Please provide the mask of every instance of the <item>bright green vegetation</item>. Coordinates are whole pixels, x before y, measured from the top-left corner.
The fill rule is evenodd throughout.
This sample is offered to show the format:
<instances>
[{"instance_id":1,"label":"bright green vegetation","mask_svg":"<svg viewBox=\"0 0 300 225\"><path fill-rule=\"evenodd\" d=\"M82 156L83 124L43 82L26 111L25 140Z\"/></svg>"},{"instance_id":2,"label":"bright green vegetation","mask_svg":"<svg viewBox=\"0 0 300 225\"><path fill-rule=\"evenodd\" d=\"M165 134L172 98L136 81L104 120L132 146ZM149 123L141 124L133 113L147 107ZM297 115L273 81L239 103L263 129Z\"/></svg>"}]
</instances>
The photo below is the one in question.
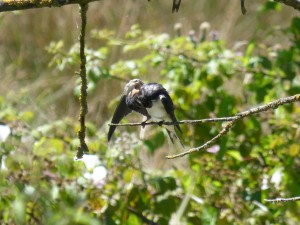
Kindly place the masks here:
<instances>
[{"instance_id":1,"label":"bright green vegetation","mask_svg":"<svg viewBox=\"0 0 300 225\"><path fill-rule=\"evenodd\" d=\"M168 145L160 126L151 126L145 140L139 140L139 128L117 128L113 141L108 145L106 141L107 124L100 125L91 122L87 124L87 143L91 153L99 156L101 162L96 162L96 169L86 167L82 161L73 161L78 143L76 132L79 126L77 118L63 118L38 125L34 122L39 115L36 109L21 109L31 101L26 92L14 96L14 100L7 101L6 96L0 97L0 119L12 127L12 133L5 142L0 143L0 157L5 168L0 170L0 224L76 224L80 225L113 224L127 225L154 224L166 225L178 221L183 225L281 224L299 224L300 202L276 204L264 203L265 198L300 196L299 172L300 168L300 108L299 103L284 106L238 122L231 132L210 149L174 160L165 160L164 155L180 152ZM144 31L135 24L124 36L116 38L115 32L108 30L95 30L91 32L92 40L101 48L86 47L89 96L113 79L122 87L128 79L138 77L146 81L158 81L168 89L177 108L176 113L179 120L230 116L247 109L283 97L300 93L300 18L295 16L289 27L279 30L289 41L288 45L268 44L254 40L235 44L230 48L219 38L208 35L201 40L184 35L174 36L169 34ZM183 132L181 136L187 147L196 147L208 141L220 131L222 124L203 124L199 125L182 125ZM51 65L59 70L67 71L79 64L78 44L65 51L63 42L52 42L46 49L54 56ZM109 110L112 114L117 103L117 99L111 99ZM119 60L114 62L107 61L111 54L119 54ZM135 116L130 116L127 121L142 121ZM79 86L74 85L74 95L78 96ZM93 172L101 177L93 183ZM114 92L121 94L122 89L114 88Z\"/></svg>"}]
</instances>

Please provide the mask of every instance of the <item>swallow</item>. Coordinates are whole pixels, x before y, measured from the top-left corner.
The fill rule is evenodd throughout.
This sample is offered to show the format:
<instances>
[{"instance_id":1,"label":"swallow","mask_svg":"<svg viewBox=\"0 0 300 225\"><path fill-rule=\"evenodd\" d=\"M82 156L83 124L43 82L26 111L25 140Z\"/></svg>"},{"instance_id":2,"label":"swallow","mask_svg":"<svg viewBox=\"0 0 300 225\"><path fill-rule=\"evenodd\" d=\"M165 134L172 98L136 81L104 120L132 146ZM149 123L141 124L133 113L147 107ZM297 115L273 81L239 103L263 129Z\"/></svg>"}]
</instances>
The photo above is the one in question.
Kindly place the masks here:
<instances>
[{"instance_id":1,"label":"swallow","mask_svg":"<svg viewBox=\"0 0 300 225\"><path fill-rule=\"evenodd\" d=\"M130 81L126 85L124 89L124 93L120 100L119 104L116 109L113 116L111 123L117 124L127 115L133 111L141 114L146 117L146 120L141 123L145 123L150 120L158 122L178 122L174 113L174 106L172 100L167 91L161 84L155 83L151 83L145 84L139 79L135 79ZM177 124L171 127L166 128L168 136L173 144L176 138L184 148L183 144L179 138L176 133L175 128L182 133L181 127ZM110 140L116 127L111 125L108 134L108 141Z\"/></svg>"},{"instance_id":2,"label":"swallow","mask_svg":"<svg viewBox=\"0 0 300 225\"><path fill-rule=\"evenodd\" d=\"M178 12L181 2L181 0L173 0L172 13L177 12Z\"/></svg>"},{"instance_id":3,"label":"swallow","mask_svg":"<svg viewBox=\"0 0 300 225\"><path fill-rule=\"evenodd\" d=\"M139 79L135 79L131 80L126 84L124 88L124 92L119 101L119 103L114 113L112 118L111 123L116 124L118 124L122 119L133 111L133 109L128 107L126 99L129 95L129 98L136 96L136 95L139 91L141 87L141 86L145 84ZM145 108L140 107L138 110L136 106L136 112L137 112L145 116L146 116L148 120L149 118L148 114ZM109 127L108 138L108 142L109 142L116 128L117 127L113 125Z\"/></svg>"}]
</instances>

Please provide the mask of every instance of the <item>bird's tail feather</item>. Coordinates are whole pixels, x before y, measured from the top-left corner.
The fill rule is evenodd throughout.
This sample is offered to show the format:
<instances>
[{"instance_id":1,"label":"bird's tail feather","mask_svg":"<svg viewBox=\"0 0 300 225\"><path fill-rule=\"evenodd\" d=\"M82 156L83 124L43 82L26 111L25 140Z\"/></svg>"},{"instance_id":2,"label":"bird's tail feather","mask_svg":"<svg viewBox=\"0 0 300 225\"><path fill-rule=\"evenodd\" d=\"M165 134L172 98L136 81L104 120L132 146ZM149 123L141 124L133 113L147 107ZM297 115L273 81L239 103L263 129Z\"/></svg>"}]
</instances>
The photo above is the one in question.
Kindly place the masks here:
<instances>
[{"instance_id":1,"label":"bird's tail feather","mask_svg":"<svg viewBox=\"0 0 300 225\"><path fill-rule=\"evenodd\" d=\"M171 143L176 146L178 145L179 146L183 148L184 151L185 149L185 147L183 143L176 133L176 131L175 126L169 126L165 128L167 129L166 130L170 140L169 139L169 144L171 144ZM147 132L148 126L144 126L146 127L141 127L140 135L140 139L145 139L146 134ZM144 116L143 118L143 122L144 121L148 118ZM178 131L182 132L181 130Z\"/></svg>"},{"instance_id":2,"label":"bird's tail feather","mask_svg":"<svg viewBox=\"0 0 300 225\"><path fill-rule=\"evenodd\" d=\"M169 127L167 128L166 129L167 133L172 143L172 144L176 145L176 142L177 144L178 142L185 151L185 147L183 143L176 133L175 128L173 127Z\"/></svg>"}]
</instances>

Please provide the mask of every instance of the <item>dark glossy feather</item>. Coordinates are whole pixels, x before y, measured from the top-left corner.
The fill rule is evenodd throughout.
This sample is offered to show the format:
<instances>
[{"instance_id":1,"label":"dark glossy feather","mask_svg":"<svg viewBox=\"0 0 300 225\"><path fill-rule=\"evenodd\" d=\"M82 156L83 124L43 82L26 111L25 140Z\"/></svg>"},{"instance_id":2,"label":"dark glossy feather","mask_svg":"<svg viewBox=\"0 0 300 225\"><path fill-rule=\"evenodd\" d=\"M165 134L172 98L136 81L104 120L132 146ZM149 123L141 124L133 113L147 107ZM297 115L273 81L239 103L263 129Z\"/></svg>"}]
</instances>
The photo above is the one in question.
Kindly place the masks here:
<instances>
[{"instance_id":1,"label":"dark glossy feather","mask_svg":"<svg viewBox=\"0 0 300 225\"><path fill-rule=\"evenodd\" d=\"M169 96L167 91L166 90L161 84L155 83L150 83L146 84L141 87L139 99L140 99L142 105L147 108L151 108L152 106L152 101L158 99L160 95L164 94Z\"/></svg>"},{"instance_id":2,"label":"dark glossy feather","mask_svg":"<svg viewBox=\"0 0 300 225\"><path fill-rule=\"evenodd\" d=\"M161 95L160 98L162 102L162 104L163 104L166 111L169 115L172 121L173 122L177 122L176 115L175 117L174 110L174 106L172 101L169 95ZM177 125L173 125L182 133L182 131L178 123Z\"/></svg>"},{"instance_id":3,"label":"dark glossy feather","mask_svg":"<svg viewBox=\"0 0 300 225\"><path fill-rule=\"evenodd\" d=\"M177 135L174 129L174 131L169 130L169 128L166 128L167 133L172 143L175 144L175 139L177 139L180 144L181 145L184 150L185 148L185 147L183 143L179 137Z\"/></svg>"},{"instance_id":4,"label":"dark glossy feather","mask_svg":"<svg viewBox=\"0 0 300 225\"><path fill-rule=\"evenodd\" d=\"M174 110L174 106L171 98L166 90L161 84L154 83L150 83L142 86L140 92L141 92L140 97L142 105L146 108L151 108L152 106L152 100L155 100L160 99L166 111L170 117L172 121L173 122L177 122L176 115L175 117ZM181 133L182 131L179 125L175 125L176 129L177 128Z\"/></svg>"},{"instance_id":5,"label":"dark glossy feather","mask_svg":"<svg viewBox=\"0 0 300 225\"><path fill-rule=\"evenodd\" d=\"M128 95L126 98L126 103L127 107L147 117L147 118L151 118L150 117L146 109L143 104L139 95L140 95L140 91L141 90L137 91L135 95L131 96L132 95Z\"/></svg>"},{"instance_id":6,"label":"dark glossy feather","mask_svg":"<svg viewBox=\"0 0 300 225\"><path fill-rule=\"evenodd\" d=\"M178 12L181 2L181 0L173 0L172 12L175 13L173 12Z\"/></svg>"},{"instance_id":7,"label":"dark glossy feather","mask_svg":"<svg viewBox=\"0 0 300 225\"><path fill-rule=\"evenodd\" d=\"M169 117L165 119L169 122L169 118L173 122L178 122L174 113L174 106L171 98L165 88L161 84L151 83L142 85L139 89L135 89L127 95L122 96L118 105L114 113L111 123L117 124L127 115L133 111L135 111L147 117L147 120L151 118L151 114L150 116L147 109L152 108L154 103L160 100L164 108ZM182 142L176 134L173 126L170 130L166 128L170 137L171 141L174 142L174 138L178 139L183 147ZM116 128L116 126L110 126L108 134L108 142L111 139ZM182 132L179 125L173 125L181 132ZM157 105L154 106L157 107Z\"/></svg>"},{"instance_id":8,"label":"dark glossy feather","mask_svg":"<svg viewBox=\"0 0 300 225\"><path fill-rule=\"evenodd\" d=\"M119 103L114 113L113 117L111 121L111 123L117 124L127 115L133 111L126 105L126 95L123 95L121 98ZM108 140L109 142L116 128L116 126L110 126L108 134Z\"/></svg>"}]
</instances>

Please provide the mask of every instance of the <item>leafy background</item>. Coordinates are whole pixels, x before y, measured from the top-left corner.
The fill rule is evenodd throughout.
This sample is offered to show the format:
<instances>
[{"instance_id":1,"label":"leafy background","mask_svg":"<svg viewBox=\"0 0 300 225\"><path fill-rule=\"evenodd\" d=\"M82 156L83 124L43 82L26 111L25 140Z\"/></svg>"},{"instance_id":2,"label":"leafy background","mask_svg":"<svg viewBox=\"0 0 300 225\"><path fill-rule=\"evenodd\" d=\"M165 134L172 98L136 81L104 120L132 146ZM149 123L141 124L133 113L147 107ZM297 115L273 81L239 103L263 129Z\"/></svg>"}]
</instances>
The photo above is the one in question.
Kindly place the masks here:
<instances>
[{"instance_id":1,"label":"leafy background","mask_svg":"<svg viewBox=\"0 0 300 225\"><path fill-rule=\"evenodd\" d=\"M162 83L169 91L175 104L178 119L193 119L230 116L246 109L269 102L278 98L300 93L300 41L300 19L293 10L272 2L253 1L247 5L248 15L240 16L239 1L222 2L218 1L184 2L178 14L170 14L170 1L152 2L128 2L117 6L111 1L91 4L88 16L87 67L89 86L89 110L87 128L87 142L91 154L80 161L73 161L77 147L79 78L73 72L78 69L79 62L76 25L80 23L77 7L65 7L61 9L42 9L17 13L1 14L0 51L1 82L0 99L1 168L0 179L0 220L2 224L208 224L299 224L299 202L279 204L264 203L265 198L300 196L299 168L300 104L292 104L239 122L229 134L209 149L175 160L165 160L165 155L182 151L169 145L160 126L154 126L147 129L147 140L139 139L139 128L118 128L111 143L106 143L107 124L127 80L138 77L147 82L154 81ZM203 124L199 125L184 125L181 137L187 147L199 146L217 134L223 124ZM136 115L131 115L124 121L141 121ZM12 130L7 138L7 124Z\"/></svg>"}]
</instances>

